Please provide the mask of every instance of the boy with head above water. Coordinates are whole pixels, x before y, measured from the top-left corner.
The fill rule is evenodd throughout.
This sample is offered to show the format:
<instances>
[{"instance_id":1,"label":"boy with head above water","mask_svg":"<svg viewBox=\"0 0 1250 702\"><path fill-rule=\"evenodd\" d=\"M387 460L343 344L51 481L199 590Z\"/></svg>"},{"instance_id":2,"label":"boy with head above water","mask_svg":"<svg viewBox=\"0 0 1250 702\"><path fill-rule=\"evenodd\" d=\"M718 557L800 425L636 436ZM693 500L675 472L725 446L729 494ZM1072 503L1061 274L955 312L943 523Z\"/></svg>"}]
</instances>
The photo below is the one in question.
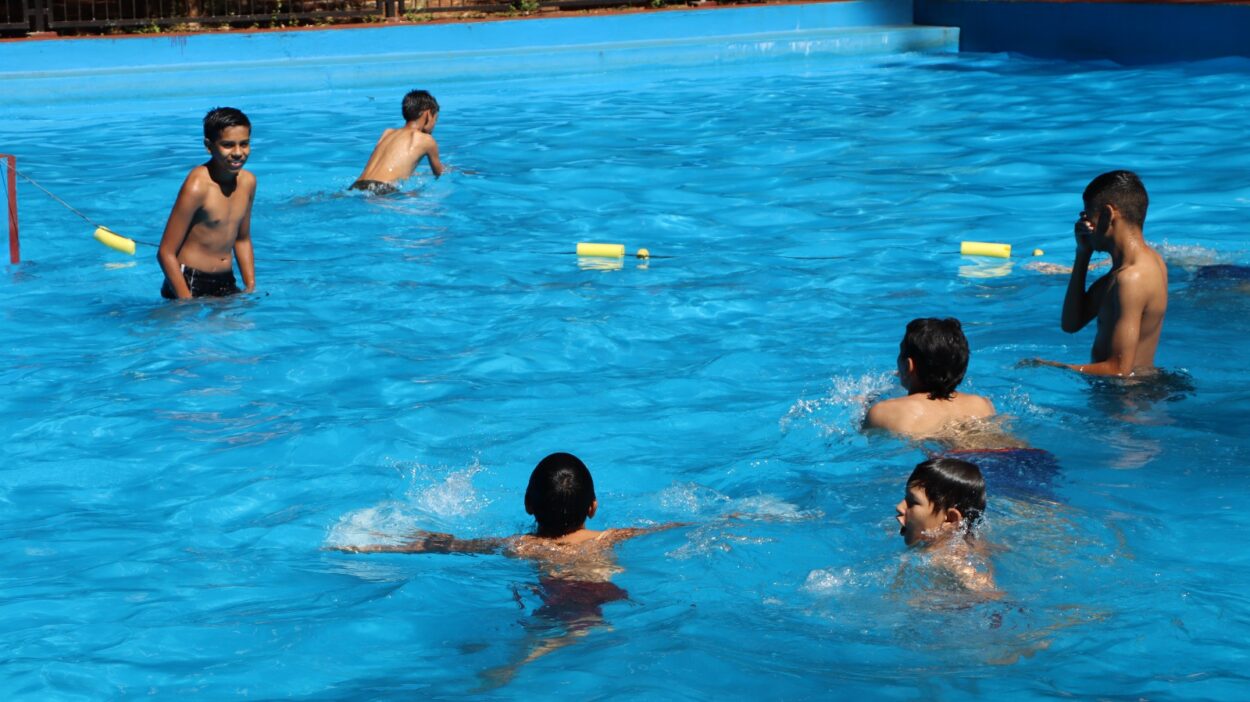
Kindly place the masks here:
<instances>
[{"instance_id":1,"label":"boy with head above water","mask_svg":"<svg viewBox=\"0 0 1250 702\"><path fill-rule=\"evenodd\" d=\"M1061 327L1066 332L1075 333L1097 318L1097 330L1089 364L1071 364L1035 359L1024 363L1058 366L1098 376L1126 376L1152 370L1168 301L1166 265L1161 256L1144 241L1143 228L1148 205L1148 195L1139 177L1130 171L1120 170L1101 174L1091 181L1083 193L1084 208L1075 224L1076 253L1062 310ZM1111 269L1087 289L1085 285L1091 257L1094 250L1111 254Z\"/></svg>"},{"instance_id":2,"label":"boy with head above water","mask_svg":"<svg viewBox=\"0 0 1250 702\"><path fill-rule=\"evenodd\" d=\"M880 401L869 408L864 421L865 429L882 429L913 439L941 438L962 423L994 416L995 410L990 400L980 396L955 391L965 376L970 354L968 342L957 319L920 318L910 321L900 344L897 362L899 381L908 394L903 397Z\"/></svg>"},{"instance_id":3,"label":"boy with head above water","mask_svg":"<svg viewBox=\"0 0 1250 702\"><path fill-rule=\"evenodd\" d=\"M597 530L586 529L585 523L597 513L598 504L591 475L583 461L568 453L554 453L542 459L532 472L524 498L525 511L535 517L535 532L502 538L458 538L450 534L418 531L403 543L392 545L338 546L339 551L361 552L497 554L531 560L540 570L539 584L534 590L542 604L532 613L544 628L561 628L560 635L540 637L520 660L487 675L496 683L506 682L520 666L575 641L596 626L604 624L601 605L628 598L628 594L610 581L613 574L620 571L613 558L612 548L616 543L642 535L683 525L671 523L653 527Z\"/></svg>"},{"instance_id":4,"label":"boy with head above water","mask_svg":"<svg viewBox=\"0 0 1250 702\"><path fill-rule=\"evenodd\" d=\"M427 158L433 175L438 178L445 170L439 158L437 143L432 136L439 114L439 105L429 92L422 90L412 90L403 98L402 111L406 124L400 129L386 129L379 139L363 171L349 189L364 190L379 194L394 192L398 190L397 182L409 178L422 158Z\"/></svg>"},{"instance_id":5,"label":"boy with head above water","mask_svg":"<svg viewBox=\"0 0 1250 702\"><path fill-rule=\"evenodd\" d=\"M996 589L989 570L978 571L974 564L975 531L986 508L985 482L977 466L966 461L950 458L935 458L917 464L907 481L904 499L896 505L896 518L900 526L900 533L908 547L922 547L932 554L932 563L954 575L960 585L970 590L986 592Z\"/></svg>"},{"instance_id":6,"label":"boy with head above water","mask_svg":"<svg viewBox=\"0 0 1250 702\"><path fill-rule=\"evenodd\" d=\"M172 209L158 249L157 259L166 277L161 290L162 297L182 299L204 296L228 296L239 292L232 266L236 258L246 293L255 288L253 249L250 234L250 219L256 188L256 178L243 168L250 154L250 120L236 108L222 107L210 111L203 119L204 144L211 157L206 163L195 168L186 177Z\"/></svg>"}]
</instances>

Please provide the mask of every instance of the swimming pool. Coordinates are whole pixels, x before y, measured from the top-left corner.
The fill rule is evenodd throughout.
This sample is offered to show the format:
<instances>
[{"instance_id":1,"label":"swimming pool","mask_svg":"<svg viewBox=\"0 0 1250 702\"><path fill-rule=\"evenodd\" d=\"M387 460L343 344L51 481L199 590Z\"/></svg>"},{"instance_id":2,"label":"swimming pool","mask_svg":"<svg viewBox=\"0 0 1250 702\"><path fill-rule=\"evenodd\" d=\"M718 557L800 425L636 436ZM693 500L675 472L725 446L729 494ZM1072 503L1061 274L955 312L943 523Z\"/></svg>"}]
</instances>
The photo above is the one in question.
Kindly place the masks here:
<instances>
[{"instance_id":1,"label":"swimming pool","mask_svg":"<svg viewBox=\"0 0 1250 702\"><path fill-rule=\"evenodd\" d=\"M695 526L629 542L618 553L629 601L604 606L609 625L531 664L484 697L710 698L1120 697L1232 699L1246 690L1247 559L1239 537L1250 521L1240 504L1249 442L1240 422L1250 408L1235 342L1248 331L1246 292L1236 285L1198 284L1187 264L1245 262L1244 224L1250 190L1239 138L1244 131L1250 63L1229 62L1130 69L984 55L842 58L793 56L774 60L570 75L461 78L427 85L443 104L437 135L450 176L413 182L411 198L345 196L381 128L396 124L403 85L282 93L236 101L252 117L258 295L213 303L164 304L150 248L132 264L90 241L90 228L33 190L22 190L23 265L6 269L2 313L5 451L0 641L8 654L0 688L25 699L304 697L316 699L448 698L479 688L487 671L516 660L543 630L530 616L535 572L524 564L491 557L341 555L323 548L422 527L475 536L527 529L519 497L533 463L552 450L576 452L596 474L602 527L685 520ZM935 590L905 556L891 513L920 449L857 433L865 395L892 391L894 358L905 321L928 314L963 318L973 349L969 386L1015 417L1015 433L1056 455L1064 467L1048 502L990 494L989 531L1005 601L978 605ZM1050 369L1015 368L1025 356L1084 360L1092 336L1058 331L1065 278L958 257L960 239L1003 241L1066 263L1080 191L1093 174L1119 166L1140 171L1153 201L1145 233L1174 259L1171 306L1158 362L1188 379L1152 398ZM32 177L118 232L154 242L185 171L202 158L198 120L209 106L235 103L227 85L205 97L2 105L6 147ZM604 269L569 254L581 240L620 242L669 257Z\"/></svg>"}]
</instances>

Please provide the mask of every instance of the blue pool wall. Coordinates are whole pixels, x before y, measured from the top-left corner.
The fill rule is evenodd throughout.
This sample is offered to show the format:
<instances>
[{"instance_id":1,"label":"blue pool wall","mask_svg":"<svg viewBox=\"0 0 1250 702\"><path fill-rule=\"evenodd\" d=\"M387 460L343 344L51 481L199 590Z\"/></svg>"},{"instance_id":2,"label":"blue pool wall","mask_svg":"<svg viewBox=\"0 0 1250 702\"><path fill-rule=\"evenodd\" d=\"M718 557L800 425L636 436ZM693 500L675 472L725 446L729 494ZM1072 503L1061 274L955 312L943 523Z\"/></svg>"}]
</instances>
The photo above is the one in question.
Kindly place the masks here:
<instances>
[{"instance_id":1,"label":"blue pool wall","mask_svg":"<svg viewBox=\"0 0 1250 702\"><path fill-rule=\"evenodd\" d=\"M655 65L660 54L665 66L753 60L763 57L825 54L856 55L958 50L957 29L912 24L913 0L854 0L843 2L679 10L600 16L541 18L428 25L397 25L328 29L33 40L0 42L0 85L9 103L129 95L196 95L207 85L227 85L235 95L408 84L418 75L423 84L456 77L505 77L515 75L549 75ZM317 69L293 74L262 70L267 67L296 67L302 64Z\"/></svg>"},{"instance_id":2,"label":"blue pool wall","mask_svg":"<svg viewBox=\"0 0 1250 702\"><path fill-rule=\"evenodd\" d=\"M1125 65L1207 60L1229 57L1250 57L1250 5L1076 2L1036 2L977 0L914 0L916 24L959 27L961 52L1012 52L1041 57L1074 60L1108 60Z\"/></svg>"},{"instance_id":3,"label":"blue pool wall","mask_svg":"<svg viewBox=\"0 0 1250 702\"><path fill-rule=\"evenodd\" d=\"M363 57L373 58L372 64L356 71L339 71L338 78L352 80L375 74L388 81L399 62L409 77L415 61L424 74L436 79L454 71L497 70L505 60L517 71L549 70L560 66L611 68L643 61L659 47L676 60L704 61L787 53L861 54L912 51L1010 52L1066 59L1107 59L1122 63L1187 61L1233 56L1250 57L1250 5L1135 3L1037 2L982 0L852 0L846 1L662 11L600 16L538 18L429 25L389 25L330 29L0 41L0 82L128 72L172 72L198 69L219 71L232 66L311 63L326 66L332 79L334 64L360 63ZM46 85L45 92L59 93L57 85ZM867 32L869 27L890 31Z\"/></svg>"},{"instance_id":4,"label":"blue pool wall","mask_svg":"<svg viewBox=\"0 0 1250 702\"><path fill-rule=\"evenodd\" d=\"M537 18L459 23L383 25L313 30L205 33L201 34L0 41L0 71L116 70L132 67L177 67L191 64L242 61L287 61L305 58L342 59L370 55L454 54L487 51L517 52L642 42L672 43L690 40L841 28L912 24L913 0L856 0L848 2L817 3L573 17Z\"/></svg>"}]
</instances>

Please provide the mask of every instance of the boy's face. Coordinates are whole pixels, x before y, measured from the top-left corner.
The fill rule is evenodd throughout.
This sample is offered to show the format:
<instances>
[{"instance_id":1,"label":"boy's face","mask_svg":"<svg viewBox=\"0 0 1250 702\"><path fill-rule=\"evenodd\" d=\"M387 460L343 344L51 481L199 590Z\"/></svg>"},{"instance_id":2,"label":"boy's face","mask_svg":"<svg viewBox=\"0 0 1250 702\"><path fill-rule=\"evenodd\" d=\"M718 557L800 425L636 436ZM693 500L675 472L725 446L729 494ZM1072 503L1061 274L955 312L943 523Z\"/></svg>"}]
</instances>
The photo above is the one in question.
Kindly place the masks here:
<instances>
[{"instance_id":1,"label":"boy's face","mask_svg":"<svg viewBox=\"0 0 1250 702\"><path fill-rule=\"evenodd\" d=\"M205 139L205 145L211 156L211 160L221 169L227 172L236 174L241 171L250 154L250 128L245 126L233 126L223 130L216 139L212 141Z\"/></svg>"},{"instance_id":2,"label":"boy's face","mask_svg":"<svg viewBox=\"0 0 1250 702\"><path fill-rule=\"evenodd\" d=\"M896 505L896 518L900 525L900 533L903 537L906 545L910 546L920 541L932 540L946 521L944 511L936 510L928 498L923 486L911 485L907 487L904 499Z\"/></svg>"}]
</instances>

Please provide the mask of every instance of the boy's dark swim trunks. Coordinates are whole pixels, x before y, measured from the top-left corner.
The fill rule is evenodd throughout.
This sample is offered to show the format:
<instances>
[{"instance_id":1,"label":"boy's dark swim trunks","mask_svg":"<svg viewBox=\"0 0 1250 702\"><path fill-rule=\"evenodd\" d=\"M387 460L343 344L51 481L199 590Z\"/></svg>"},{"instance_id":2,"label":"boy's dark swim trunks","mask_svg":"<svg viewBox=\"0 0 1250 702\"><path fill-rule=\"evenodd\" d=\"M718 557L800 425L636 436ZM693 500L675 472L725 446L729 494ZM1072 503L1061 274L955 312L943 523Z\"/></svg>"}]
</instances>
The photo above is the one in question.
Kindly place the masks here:
<instances>
[{"instance_id":1,"label":"boy's dark swim trunks","mask_svg":"<svg viewBox=\"0 0 1250 702\"><path fill-rule=\"evenodd\" d=\"M1014 496L1031 495L1048 496L1059 478L1061 467L1056 457L1046 450L1034 448L962 450L945 453L948 457L961 459L975 464L981 469L989 489Z\"/></svg>"},{"instance_id":2,"label":"boy's dark swim trunks","mask_svg":"<svg viewBox=\"0 0 1250 702\"><path fill-rule=\"evenodd\" d=\"M216 273L208 273L183 265L182 272L184 279L193 297L222 297L236 294L242 291L238 286L232 269ZM161 296L167 299L176 299L177 295L167 278L161 287Z\"/></svg>"},{"instance_id":3,"label":"boy's dark swim trunks","mask_svg":"<svg viewBox=\"0 0 1250 702\"><path fill-rule=\"evenodd\" d=\"M383 195L398 192L399 188L396 184L387 182L361 179L354 182L349 188L349 190L362 190L374 194Z\"/></svg>"}]
</instances>

